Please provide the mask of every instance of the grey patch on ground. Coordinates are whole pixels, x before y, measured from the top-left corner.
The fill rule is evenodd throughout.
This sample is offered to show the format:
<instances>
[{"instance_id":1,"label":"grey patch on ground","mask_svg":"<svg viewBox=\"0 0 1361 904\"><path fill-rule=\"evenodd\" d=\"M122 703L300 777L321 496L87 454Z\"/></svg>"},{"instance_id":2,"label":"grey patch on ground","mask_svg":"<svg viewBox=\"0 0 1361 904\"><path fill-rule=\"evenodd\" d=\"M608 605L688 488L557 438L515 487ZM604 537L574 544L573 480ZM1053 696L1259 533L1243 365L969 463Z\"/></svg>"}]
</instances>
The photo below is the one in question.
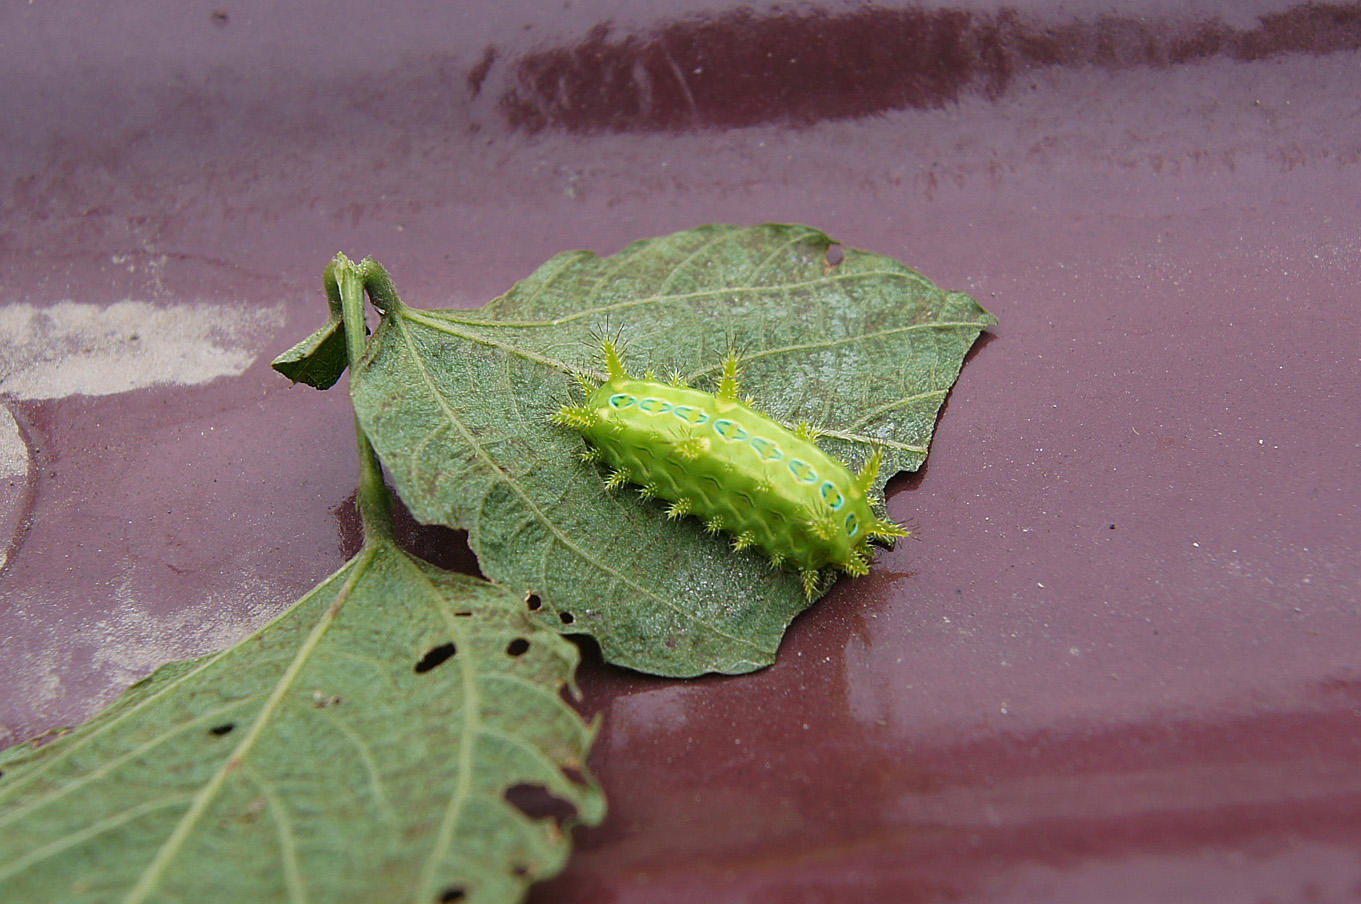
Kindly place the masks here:
<instances>
[{"instance_id":1,"label":"grey patch on ground","mask_svg":"<svg viewBox=\"0 0 1361 904\"><path fill-rule=\"evenodd\" d=\"M0 570L7 563L10 550L4 544L8 538L14 535L24 516L24 506L31 466L29 448L19 425L8 408L0 404Z\"/></svg>"},{"instance_id":2,"label":"grey patch on ground","mask_svg":"<svg viewBox=\"0 0 1361 904\"><path fill-rule=\"evenodd\" d=\"M27 445L18 424L9 409L0 404L0 480L26 477L29 467L29 453Z\"/></svg>"},{"instance_id":3,"label":"grey patch on ground","mask_svg":"<svg viewBox=\"0 0 1361 904\"><path fill-rule=\"evenodd\" d=\"M160 384L192 385L242 373L256 358L253 339L284 324L284 307L258 308L211 303L159 306L145 301L128 300L105 306L66 300L44 307L23 303L0 307L0 394L23 400L57 398L72 395L109 395Z\"/></svg>"}]
</instances>

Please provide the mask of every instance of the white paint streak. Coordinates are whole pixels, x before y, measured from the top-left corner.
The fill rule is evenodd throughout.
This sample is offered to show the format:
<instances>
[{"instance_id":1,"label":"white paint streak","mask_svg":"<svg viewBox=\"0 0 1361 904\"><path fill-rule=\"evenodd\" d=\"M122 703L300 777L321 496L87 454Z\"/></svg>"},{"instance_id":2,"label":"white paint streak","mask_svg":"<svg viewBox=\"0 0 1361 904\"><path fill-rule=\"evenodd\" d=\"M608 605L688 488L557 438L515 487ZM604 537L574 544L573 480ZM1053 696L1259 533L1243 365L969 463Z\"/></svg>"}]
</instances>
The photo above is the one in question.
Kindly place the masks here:
<instances>
[{"instance_id":1,"label":"white paint streak","mask_svg":"<svg viewBox=\"0 0 1361 904\"><path fill-rule=\"evenodd\" d=\"M69 301L41 307L25 303L0 307L0 393L19 399L43 399L77 395L109 395L160 384L192 385L242 373L257 356L251 340L262 332L280 327L285 319L282 306L260 309L220 304L184 304L164 306L129 300L106 306Z\"/></svg>"},{"instance_id":2,"label":"white paint streak","mask_svg":"<svg viewBox=\"0 0 1361 904\"><path fill-rule=\"evenodd\" d=\"M0 404L0 481L26 477L29 467L29 455L27 446L19 427L10 411Z\"/></svg>"},{"instance_id":3,"label":"white paint streak","mask_svg":"<svg viewBox=\"0 0 1361 904\"><path fill-rule=\"evenodd\" d=\"M8 408L0 404L0 570L7 564L9 551L5 546L9 541L9 536L17 527L22 516L24 491L31 466L28 445L17 422Z\"/></svg>"}]
</instances>

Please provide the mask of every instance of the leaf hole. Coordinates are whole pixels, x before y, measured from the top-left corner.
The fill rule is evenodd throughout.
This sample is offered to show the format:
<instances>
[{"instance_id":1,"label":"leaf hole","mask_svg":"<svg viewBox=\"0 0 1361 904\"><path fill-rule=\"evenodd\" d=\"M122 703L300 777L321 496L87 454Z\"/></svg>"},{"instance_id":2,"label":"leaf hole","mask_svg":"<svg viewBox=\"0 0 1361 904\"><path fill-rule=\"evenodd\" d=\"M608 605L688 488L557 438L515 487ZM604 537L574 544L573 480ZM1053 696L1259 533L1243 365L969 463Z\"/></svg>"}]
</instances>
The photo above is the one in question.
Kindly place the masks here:
<instances>
[{"instance_id":1,"label":"leaf hole","mask_svg":"<svg viewBox=\"0 0 1361 904\"><path fill-rule=\"evenodd\" d=\"M228 734L234 730L235 726L234 722L228 722L213 727L209 729L209 734L216 736L223 736Z\"/></svg>"},{"instance_id":2,"label":"leaf hole","mask_svg":"<svg viewBox=\"0 0 1361 904\"><path fill-rule=\"evenodd\" d=\"M506 646L506 653L513 657L519 657L529 650L530 644L528 640L524 638L515 638Z\"/></svg>"},{"instance_id":3,"label":"leaf hole","mask_svg":"<svg viewBox=\"0 0 1361 904\"><path fill-rule=\"evenodd\" d=\"M505 799L528 817L535 819L551 819L560 824L575 818L578 811L573 804L551 793L545 786L539 784L523 783L509 787L504 794Z\"/></svg>"},{"instance_id":4,"label":"leaf hole","mask_svg":"<svg viewBox=\"0 0 1361 904\"><path fill-rule=\"evenodd\" d=\"M514 864L511 868L512 875L522 878L528 876L530 871L528 867L522 864Z\"/></svg>"},{"instance_id":5,"label":"leaf hole","mask_svg":"<svg viewBox=\"0 0 1361 904\"><path fill-rule=\"evenodd\" d=\"M449 642L435 647L429 650L414 667L415 673L425 673L440 665L455 655L456 647L454 643Z\"/></svg>"},{"instance_id":6,"label":"leaf hole","mask_svg":"<svg viewBox=\"0 0 1361 904\"><path fill-rule=\"evenodd\" d=\"M466 892L461 886L450 886L442 891L437 899L440 904L448 904L451 902L463 901L466 897Z\"/></svg>"},{"instance_id":7,"label":"leaf hole","mask_svg":"<svg viewBox=\"0 0 1361 904\"><path fill-rule=\"evenodd\" d=\"M570 612L564 611L559 614L560 621L564 624L573 624L575 620L574 615Z\"/></svg>"},{"instance_id":8,"label":"leaf hole","mask_svg":"<svg viewBox=\"0 0 1361 904\"><path fill-rule=\"evenodd\" d=\"M529 611L538 611L542 606L542 602L539 596L531 593L526 597L526 604Z\"/></svg>"}]
</instances>

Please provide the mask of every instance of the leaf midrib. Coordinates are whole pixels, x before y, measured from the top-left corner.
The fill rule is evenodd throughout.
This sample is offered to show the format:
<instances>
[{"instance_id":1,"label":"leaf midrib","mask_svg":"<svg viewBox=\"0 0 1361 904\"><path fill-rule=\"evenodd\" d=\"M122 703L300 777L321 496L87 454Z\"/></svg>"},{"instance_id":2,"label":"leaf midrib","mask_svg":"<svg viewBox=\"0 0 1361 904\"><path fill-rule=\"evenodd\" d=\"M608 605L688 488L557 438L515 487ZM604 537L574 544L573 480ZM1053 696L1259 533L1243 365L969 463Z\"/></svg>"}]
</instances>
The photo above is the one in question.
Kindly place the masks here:
<instances>
[{"instance_id":1,"label":"leaf midrib","mask_svg":"<svg viewBox=\"0 0 1361 904\"><path fill-rule=\"evenodd\" d=\"M807 279L775 284L746 286L728 285L685 293L656 294L586 309L550 320L516 321L489 319L497 313L494 302L478 310L488 314L485 318L470 317L467 312L441 311L440 318L467 325L490 325L499 327L532 328L554 327L583 318L649 305L708 298L729 297L735 294L758 294L783 293L824 284L880 277L896 278L926 286L932 285L924 278L913 272L888 269L875 269L846 273L827 274Z\"/></svg>"},{"instance_id":2,"label":"leaf midrib","mask_svg":"<svg viewBox=\"0 0 1361 904\"><path fill-rule=\"evenodd\" d=\"M270 723L272 717L336 618L380 548L377 542L365 546L334 600L311 630L287 668L280 677L265 704L241 740L199 792L170 835L144 869L138 881L124 899L124 904L140 904L147 899L229 777L239 766Z\"/></svg>"}]
</instances>

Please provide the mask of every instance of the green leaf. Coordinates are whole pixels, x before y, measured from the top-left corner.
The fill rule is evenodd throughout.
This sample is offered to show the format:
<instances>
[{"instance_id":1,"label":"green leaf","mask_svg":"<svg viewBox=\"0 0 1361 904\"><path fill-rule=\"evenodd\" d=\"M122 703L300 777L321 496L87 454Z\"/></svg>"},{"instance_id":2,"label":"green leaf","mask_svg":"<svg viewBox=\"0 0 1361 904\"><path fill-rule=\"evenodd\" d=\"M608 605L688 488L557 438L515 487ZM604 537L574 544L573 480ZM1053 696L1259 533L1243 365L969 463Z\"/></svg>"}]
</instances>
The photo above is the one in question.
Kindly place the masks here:
<instances>
[{"instance_id":1,"label":"green leaf","mask_svg":"<svg viewBox=\"0 0 1361 904\"><path fill-rule=\"evenodd\" d=\"M633 492L606 493L599 469L581 462L582 438L549 422L549 416L571 396L574 372L603 379L598 358L601 334L620 335L631 372L653 369L711 390L730 347L742 355L742 388L764 411L791 427L806 419L823 432L822 447L857 468L877 445L886 453L879 485L896 471L916 469L924 460L938 411L972 342L994 319L967 295L940 290L920 274L887 257L847 249L840 263L829 263L830 238L809 227L773 224L750 228L716 225L634 243L609 259L584 251L558 255L503 296L476 311L424 311L390 305L351 384L356 412L409 509L424 522L466 528L485 575L499 583L542 599L541 616L559 630L594 634L609 662L667 676L747 672L770 664L789 621L808 604L795 573L773 570L758 552L732 553L727 538L708 536L694 519L666 520L660 504L641 501Z\"/></svg>"},{"instance_id":2,"label":"green leaf","mask_svg":"<svg viewBox=\"0 0 1361 904\"><path fill-rule=\"evenodd\" d=\"M303 340L277 357L270 366L296 383L300 382L322 390L328 389L338 381L348 365L341 294L336 274L341 258L326 267L323 280L330 313L327 323Z\"/></svg>"},{"instance_id":3,"label":"green leaf","mask_svg":"<svg viewBox=\"0 0 1361 904\"><path fill-rule=\"evenodd\" d=\"M332 316L324 326L276 358L270 365L277 371L296 383L304 383L318 389L328 389L337 382L347 366L345 337L342 317Z\"/></svg>"},{"instance_id":4,"label":"green leaf","mask_svg":"<svg viewBox=\"0 0 1361 904\"><path fill-rule=\"evenodd\" d=\"M44 747L18 747L0 757L0 898L17 902L247 901L252 902L506 902L520 900L529 883L559 871L568 854L567 826L603 818L603 797L583 766L594 732L559 695L570 683L579 656L573 644L534 623L520 598L477 579L440 571L381 541L372 543L279 619L229 651L160 668L93 720ZM507 799L507 790L536 785L577 810L573 819L532 818Z\"/></svg>"}]
</instances>

